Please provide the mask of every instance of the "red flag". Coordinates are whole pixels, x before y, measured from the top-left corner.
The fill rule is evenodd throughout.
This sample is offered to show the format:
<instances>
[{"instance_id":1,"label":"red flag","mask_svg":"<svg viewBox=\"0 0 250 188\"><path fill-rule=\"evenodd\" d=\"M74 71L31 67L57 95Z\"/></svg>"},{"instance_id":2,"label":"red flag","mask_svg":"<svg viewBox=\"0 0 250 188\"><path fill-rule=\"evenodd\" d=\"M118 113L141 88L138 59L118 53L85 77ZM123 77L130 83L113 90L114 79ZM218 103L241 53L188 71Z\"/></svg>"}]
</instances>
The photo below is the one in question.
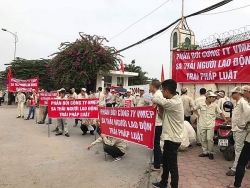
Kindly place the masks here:
<instances>
[{"instance_id":1,"label":"red flag","mask_svg":"<svg viewBox=\"0 0 250 188\"><path fill-rule=\"evenodd\" d=\"M121 62L121 66L120 70L124 73L124 65L122 60Z\"/></svg>"},{"instance_id":2,"label":"red flag","mask_svg":"<svg viewBox=\"0 0 250 188\"><path fill-rule=\"evenodd\" d=\"M161 82L163 82L165 80L164 73L163 65L162 65L161 78Z\"/></svg>"},{"instance_id":3,"label":"red flag","mask_svg":"<svg viewBox=\"0 0 250 188\"><path fill-rule=\"evenodd\" d=\"M12 73L12 71L10 67L8 73L7 77L7 81L10 82L11 78L13 78Z\"/></svg>"}]
</instances>

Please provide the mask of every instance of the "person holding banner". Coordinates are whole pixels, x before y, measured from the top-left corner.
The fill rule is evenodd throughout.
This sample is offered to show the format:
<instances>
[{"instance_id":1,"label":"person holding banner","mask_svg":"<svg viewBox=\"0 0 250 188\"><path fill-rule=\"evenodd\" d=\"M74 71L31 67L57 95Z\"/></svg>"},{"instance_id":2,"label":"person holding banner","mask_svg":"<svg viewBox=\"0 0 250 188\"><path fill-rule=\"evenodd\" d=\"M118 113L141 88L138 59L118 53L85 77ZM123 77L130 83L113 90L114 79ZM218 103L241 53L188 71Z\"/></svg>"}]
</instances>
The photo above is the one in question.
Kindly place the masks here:
<instances>
[{"instance_id":1,"label":"person holding banner","mask_svg":"<svg viewBox=\"0 0 250 188\"><path fill-rule=\"evenodd\" d=\"M43 121L45 114L46 108L47 107L43 105L39 105L39 120L38 124L44 124L45 122ZM39 102L40 100L40 94L38 94ZM41 92L45 92L42 88Z\"/></svg>"},{"instance_id":2,"label":"person holding banner","mask_svg":"<svg viewBox=\"0 0 250 188\"><path fill-rule=\"evenodd\" d=\"M82 88L81 91L81 93L77 95L78 96L74 99L83 99L88 98L88 96L86 92L86 88ZM79 119L75 119L75 125L72 127L77 127Z\"/></svg>"},{"instance_id":3,"label":"person holding banner","mask_svg":"<svg viewBox=\"0 0 250 188\"><path fill-rule=\"evenodd\" d=\"M163 107L164 111L162 117L163 115L162 131L161 140L164 140L163 153L163 171L160 182L152 183L153 187L160 188L167 188L168 184L169 173L171 173L171 188L178 188L179 176L178 172L177 155L177 151L183 139L184 121L184 112L182 102L180 96L176 94L177 84L175 80L169 79L162 82L162 91L163 97L158 96L152 97L153 107L159 105Z\"/></svg>"},{"instance_id":4,"label":"person holding banner","mask_svg":"<svg viewBox=\"0 0 250 188\"><path fill-rule=\"evenodd\" d=\"M17 118L22 118L20 117L24 118L24 103L26 102L26 98L24 94L22 93L20 89L19 88L18 93L15 100L16 100L16 102L18 105L17 110L18 108L18 114Z\"/></svg>"},{"instance_id":5,"label":"person holding banner","mask_svg":"<svg viewBox=\"0 0 250 188\"><path fill-rule=\"evenodd\" d=\"M57 119L57 123L58 133L55 134L56 136L63 135L63 128L64 130L64 135L67 137L69 137L67 125L67 119L64 119L60 118L62 119ZM58 99L61 100L67 100L66 94L66 90L63 88L62 87L59 91L59 95Z\"/></svg>"},{"instance_id":6,"label":"person holding banner","mask_svg":"<svg viewBox=\"0 0 250 188\"><path fill-rule=\"evenodd\" d=\"M37 101L38 101L37 95L34 89L32 89L32 95L30 97L30 106L28 115L26 119L23 120L35 119L34 118L36 110ZM29 117L32 116L31 118Z\"/></svg>"}]
</instances>

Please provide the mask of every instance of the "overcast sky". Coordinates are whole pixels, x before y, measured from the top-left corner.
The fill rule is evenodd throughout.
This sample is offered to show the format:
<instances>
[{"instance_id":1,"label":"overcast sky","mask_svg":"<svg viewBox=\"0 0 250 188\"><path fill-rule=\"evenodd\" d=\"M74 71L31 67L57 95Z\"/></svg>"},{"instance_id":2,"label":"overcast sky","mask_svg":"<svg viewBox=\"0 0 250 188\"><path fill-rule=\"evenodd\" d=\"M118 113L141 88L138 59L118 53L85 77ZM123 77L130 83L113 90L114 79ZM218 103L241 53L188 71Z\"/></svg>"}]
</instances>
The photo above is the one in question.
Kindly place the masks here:
<instances>
[{"instance_id":1,"label":"overcast sky","mask_svg":"<svg viewBox=\"0 0 250 188\"><path fill-rule=\"evenodd\" d=\"M83 32L87 34L104 36L108 39L112 38L133 23L149 13L167 0L60 0L1 0L0 5L0 28L5 28L12 32L17 32L18 37L17 50L17 57L28 59L48 58L48 55L56 52L61 42L72 41L79 37L78 33ZM141 66L143 70L147 72L150 78L156 78L160 79L161 67L163 63L165 71L165 78L168 78L169 72L170 52L170 34L174 27L172 27L169 31L152 41L137 46L120 53L124 56L123 63L130 63L134 58L136 61L136 65ZM181 16L181 4L182 0L170 0L166 4L119 36L111 40L107 45L113 46L118 50L134 43L167 26ZM210 35L240 28L250 24L250 7L222 14L197 16L187 19L188 25L194 32L196 36L196 43L210 36ZM13 59L14 49L14 37L10 34L0 30L0 70L4 70L6 66L4 64L9 62ZM221 1L222 0L185 0L185 15L189 14ZM236 0L226 5L211 12L221 12L250 4L250 0Z\"/></svg>"}]
</instances>

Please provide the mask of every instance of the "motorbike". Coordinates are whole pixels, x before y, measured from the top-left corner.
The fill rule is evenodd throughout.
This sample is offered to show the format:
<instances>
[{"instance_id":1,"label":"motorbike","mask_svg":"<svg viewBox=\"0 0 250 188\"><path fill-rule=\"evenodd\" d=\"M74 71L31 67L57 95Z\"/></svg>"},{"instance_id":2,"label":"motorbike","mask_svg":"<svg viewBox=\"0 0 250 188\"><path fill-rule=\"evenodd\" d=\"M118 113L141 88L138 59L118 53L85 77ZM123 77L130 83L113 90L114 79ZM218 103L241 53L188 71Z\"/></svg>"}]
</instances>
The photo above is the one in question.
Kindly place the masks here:
<instances>
[{"instance_id":1,"label":"motorbike","mask_svg":"<svg viewBox=\"0 0 250 188\"><path fill-rule=\"evenodd\" d=\"M233 132L231 131L232 127L231 125L225 125L221 124L219 125L218 134L218 146L220 150L223 154L224 158L228 161L231 161L235 159L235 152L234 145ZM233 105L230 101L226 101L223 105L223 108L225 112L230 112L230 119L232 116Z\"/></svg>"}]
</instances>

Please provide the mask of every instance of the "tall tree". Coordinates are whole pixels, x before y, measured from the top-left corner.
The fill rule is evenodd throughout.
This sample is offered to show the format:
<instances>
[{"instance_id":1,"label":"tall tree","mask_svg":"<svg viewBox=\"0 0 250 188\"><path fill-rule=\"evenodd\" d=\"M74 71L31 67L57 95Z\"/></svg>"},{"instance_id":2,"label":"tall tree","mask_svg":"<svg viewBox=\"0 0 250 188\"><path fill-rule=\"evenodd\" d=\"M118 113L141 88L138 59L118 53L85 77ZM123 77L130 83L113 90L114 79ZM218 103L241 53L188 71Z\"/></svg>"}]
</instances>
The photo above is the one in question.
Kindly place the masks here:
<instances>
[{"instance_id":1,"label":"tall tree","mask_svg":"<svg viewBox=\"0 0 250 188\"><path fill-rule=\"evenodd\" d=\"M51 82L51 78L48 72L48 68L47 67L50 60L46 59L34 60L28 60L20 58L17 58L14 60L9 64L7 64L11 67L12 71L13 77L17 79L29 79L35 77L39 77L39 87L42 88L46 89L49 88L53 88L54 84L55 83ZM1 76L0 77L1 80L3 84L6 80L8 72L9 67L7 67L5 71L3 71Z\"/></svg>"},{"instance_id":2,"label":"tall tree","mask_svg":"<svg viewBox=\"0 0 250 188\"><path fill-rule=\"evenodd\" d=\"M140 66L135 66L133 62L132 64L125 64L125 71L131 72L135 72L138 73L138 76L134 77L129 77L128 80L128 84L131 85L142 85L147 83L148 77L146 77L147 72L144 72Z\"/></svg>"},{"instance_id":3,"label":"tall tree","mask_svg":"<svg viewBox=\"0 0 250 188\"><path fill-rule=\"evenodd\" d=\"M56 55L49 64L49 69L53 79L57 86L64 87L81 87L85 85L95 79L99 71L107 73L111 70L116 70L120 62L119 55L114 47L103 46L103 42L107 39L94 35L95 36L86 35L82 33L79 33L81 38L71 43L68 42L62 43L59 49L60 51L51 55Z\"/></svg>"}]
</instances>

